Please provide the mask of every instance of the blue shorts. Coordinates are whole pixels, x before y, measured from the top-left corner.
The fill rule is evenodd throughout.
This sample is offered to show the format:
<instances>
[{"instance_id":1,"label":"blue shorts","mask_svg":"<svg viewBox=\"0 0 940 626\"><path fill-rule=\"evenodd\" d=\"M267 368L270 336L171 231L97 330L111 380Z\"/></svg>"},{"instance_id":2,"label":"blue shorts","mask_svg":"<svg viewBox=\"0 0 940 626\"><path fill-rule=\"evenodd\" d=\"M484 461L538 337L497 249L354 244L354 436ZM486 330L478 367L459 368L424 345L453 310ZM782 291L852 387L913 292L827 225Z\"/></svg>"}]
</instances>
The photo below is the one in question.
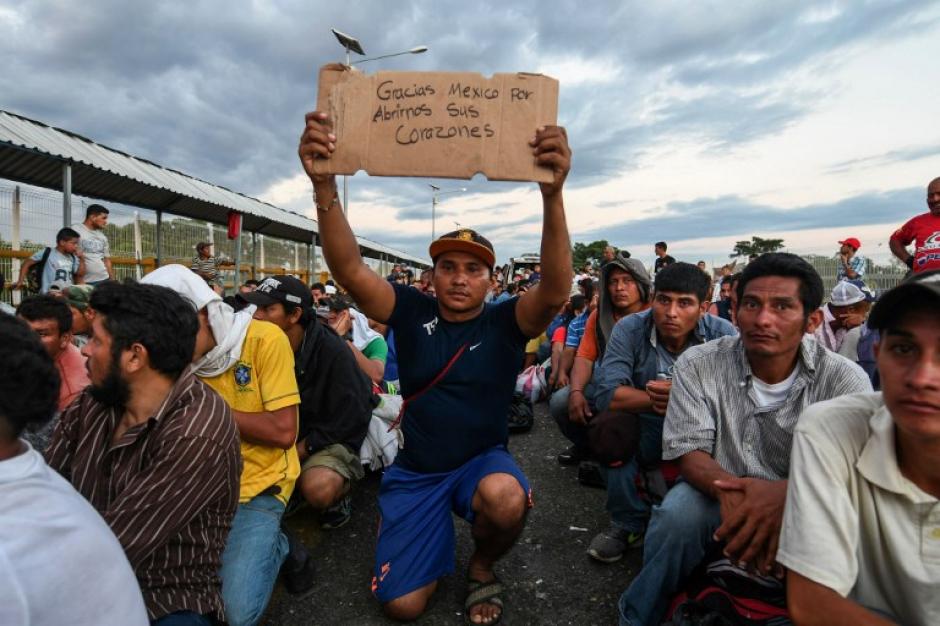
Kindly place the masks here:
<instances>
[{"instance_id":1,"label":"blue shorts","mask_svg":"<svg viewBox=\"0 0 940 626\"><path fill-rule=\"evenodd\" d=\"M531 489L525 476L505 447L497 446L483 452L453 471L441 473L418 473L393 465L386 470L378 495L380 518L372 592L380 602L386 603L422 587L455 570L455 535L452 512L473 524L472 501L480 481L489 474L505 473L516 477L526 495L531 508Z\"/></svg>"}]
</instances>

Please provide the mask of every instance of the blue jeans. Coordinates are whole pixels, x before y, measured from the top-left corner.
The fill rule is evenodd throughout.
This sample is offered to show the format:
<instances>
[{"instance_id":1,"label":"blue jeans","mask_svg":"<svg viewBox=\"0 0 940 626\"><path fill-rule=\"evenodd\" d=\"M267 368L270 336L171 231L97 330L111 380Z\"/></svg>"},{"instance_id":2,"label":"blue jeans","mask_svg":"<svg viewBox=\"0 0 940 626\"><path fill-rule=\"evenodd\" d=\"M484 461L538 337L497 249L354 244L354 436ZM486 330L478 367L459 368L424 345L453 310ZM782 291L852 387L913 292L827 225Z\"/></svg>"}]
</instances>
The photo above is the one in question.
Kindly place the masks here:
<instances>
[{"instance_id":1,"label":"blue jeans","mask_svg":"<svg viewBox=\"0 0 940 626\"><path fill-rule=\"evenodd\" d=\"M260 495L238 506L222 557L221 577L222 581L222 595L227 621L231 626L252 626L260 620L268 603L281 566L288 552L288 542L279 525L286 506L279 499L270 495Z\"/></svg>"},{"instance_id":2,"label":"blue jeans","mask_svg":"<svg viewBox=\"0 0 940 626\"><path fill-rule=\"evenodd\" d=\"M570 387L566 386L555 391L551 396L549 402L550 413L558 425L563 435L579 448L584 451L588 451L587 428L568 419L568 403L570 392ZM585 387L583 392L588 403L592 408L595 392L595 385L590 381Z\"/></svg>"},{"instance_id":3,"label":"blue jeans","mask_svg":"<svg viewBox=\"0 0 940 626\"><path fill-rule=\"evenodd\" d=\"M213 626L215 622L207 616L191 611L179 611L172 613L151 622L151 626Z\"/></svg>"},{"instance_id":4,"label":"blue jeans","mask_svg":"<svg viewBox=\"0 0 940 626\"><path fill-rule=\"evenodd\" d=\"M620 626L642 626L661 623L669 602L693 569L698 565L713 542L712 535L720 524L720 507L718 502L685 482L680 482L669 491L660 506L654 507L644 544L643 567L619 600Z\"/></svg>"},{"instance_id":5,"label":"blue jeans","mask_svg":"<svg viewBox=\"0 0 940 626\"><path fill-rule=\"evenodd\" d=\"M649 508L646 502L639 497L634 480L640 467L655 467L662 458L662 443L663 417L643 414L634 417L640 420L640 436L636 456L624 465L614 468L600 467L607 486L607 501L606 506L613 526L632 532L640 532L644 529L649 513Z\"/></svg>"}]
</instances>

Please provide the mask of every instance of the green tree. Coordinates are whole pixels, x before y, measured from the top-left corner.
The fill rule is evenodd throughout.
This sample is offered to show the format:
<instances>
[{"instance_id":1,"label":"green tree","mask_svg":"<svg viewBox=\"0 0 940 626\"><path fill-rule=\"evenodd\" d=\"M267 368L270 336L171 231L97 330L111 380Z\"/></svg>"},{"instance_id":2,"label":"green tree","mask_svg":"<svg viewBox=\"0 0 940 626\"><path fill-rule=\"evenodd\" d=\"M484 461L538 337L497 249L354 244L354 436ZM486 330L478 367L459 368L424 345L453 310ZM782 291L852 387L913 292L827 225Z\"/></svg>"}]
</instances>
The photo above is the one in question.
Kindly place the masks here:
<instances>
[{"instance_id":1,"label":"green tree","mask_svg":"<svg viewBox=\"0 0 940 626\"><path fill-rule=\"evenodd\" d=\"M587 244L579 242L576 242L573 247L573 262L575 267L579 268L589 261L596 264L603 256L603 251L610 244L605 240L599 240Z\"/></svg>"},{"instance_id":2,"label":"green tree","mask_svg":"<svg viewBox=\"0 0 940 626\"><path fill-rule=\"evenodd\" d=\"M729 256L732 258L745 256L758 255L765 253L778 251L784 247L783 239L765 239L757 236L753 236L751 241L744 240L736 242L733 251Z\"/></svg>"}]
</instances>

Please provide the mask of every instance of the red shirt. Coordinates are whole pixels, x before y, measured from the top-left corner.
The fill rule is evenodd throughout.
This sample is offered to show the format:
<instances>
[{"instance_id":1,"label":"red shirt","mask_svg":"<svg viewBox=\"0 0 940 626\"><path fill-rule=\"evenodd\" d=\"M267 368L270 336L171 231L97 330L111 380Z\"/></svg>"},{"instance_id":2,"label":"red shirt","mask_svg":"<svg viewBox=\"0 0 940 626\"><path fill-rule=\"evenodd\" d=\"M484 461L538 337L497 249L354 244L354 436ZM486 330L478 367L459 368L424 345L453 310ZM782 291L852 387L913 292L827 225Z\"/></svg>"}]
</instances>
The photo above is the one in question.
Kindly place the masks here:
<instances>
[{"instance_id":1,"label":"red shirt","mask_svg":"<svg viewBox=\"0 0 940 626\"><path fill-rule=\"evenodd\" d=\"M913 242L915 243L913 271L918 272L940 269L940 216L935 216L929 212L914 217L892 234L891 239L897 241L906 246Z\"/></svg>"},{"instance_id":2,"label":"red shirt","mask_svg":"<svg viewBox=\"0 0 940 626\"><path fill-rule=\"evenodd\" d=\"M86 359L75 345L69 342L67 346L56 359L56 365L59 370L61 380L58 405L59 411L63 411L90 383L85 364Z\"/></svg>"}]
</instances>

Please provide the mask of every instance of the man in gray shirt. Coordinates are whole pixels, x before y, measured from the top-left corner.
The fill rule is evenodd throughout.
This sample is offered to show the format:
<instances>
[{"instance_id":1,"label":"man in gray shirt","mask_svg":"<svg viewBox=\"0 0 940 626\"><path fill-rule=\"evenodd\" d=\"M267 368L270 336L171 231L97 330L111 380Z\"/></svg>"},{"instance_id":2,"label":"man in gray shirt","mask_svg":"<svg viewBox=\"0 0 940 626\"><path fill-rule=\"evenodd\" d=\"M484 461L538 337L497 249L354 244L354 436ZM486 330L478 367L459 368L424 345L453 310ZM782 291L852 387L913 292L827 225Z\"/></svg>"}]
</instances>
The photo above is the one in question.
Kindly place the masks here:
<instances>
[{"instance_id":1,"label":"man in gray shirt","mask_svg":"<svg viewBox=\"0 0 940 626\"><path fill-rule=\"evenodd\" d=\"M103 230L107 224L109 213L107 208L99 204L92 204L86 208L86 217L83 223L73 224L73 229L80 234L80 246L84 256L85 264L84 282L93 286L114 277L110 256L110 249L108 240Z\"/></svg>"},{"instance_id":2,"label":"man in gray shirt","mask_svg":"<svg viewBox=\"0 0 940 626\"><path fill-rule=\"evenodd\" d=\"M825 349L809 335L821 321L818 309L823 297L823 285L816 271L805 260L788 253L764 254L747 266L738 285L737 318L740 336L726 337L688 349L676 363L663 432L663 459L678 460L684 481L676 485L653 512L645 540L643 568L620 599L620 623L639 625L660 623L672 595L715 542L724 543L723 553L735 563L766 574L776 573L775 559L787 486L792 437L798 417L806 406L825 399L871 390L869 379L857 365Z\"/></svg>"}]
</instances>

